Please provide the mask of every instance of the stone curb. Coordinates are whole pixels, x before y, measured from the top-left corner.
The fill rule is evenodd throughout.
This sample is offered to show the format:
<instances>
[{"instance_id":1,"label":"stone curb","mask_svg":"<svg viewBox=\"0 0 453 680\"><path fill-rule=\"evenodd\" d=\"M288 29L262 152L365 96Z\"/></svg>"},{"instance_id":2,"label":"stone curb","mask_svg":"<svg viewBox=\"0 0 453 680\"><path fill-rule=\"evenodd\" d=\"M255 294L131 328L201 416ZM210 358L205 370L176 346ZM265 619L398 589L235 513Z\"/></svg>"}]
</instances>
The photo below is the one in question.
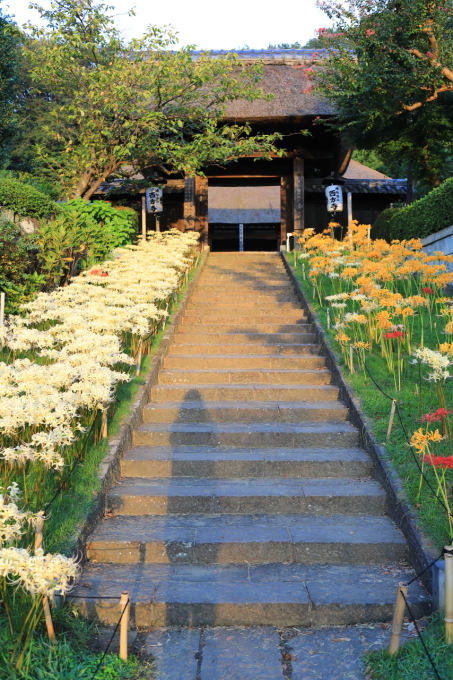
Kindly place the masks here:
<instances>
[{"instance_id":1,"label":"stone curb","mask_svg":"<svg viewBox=\"0 0 453 680\"><path fill-rule=\"evenodd\" d=\"M337 356L330 346L330 342L316 313L310 306L294 273L285 253L280 253L285 267L295 288L298 297L307 314L309 320L313 325L315 334L326 358L327 366L332 374L333 383L340 388L341 398L349 410L349 420L359 431L363 448L369 453L373 461L373 470L375 478L379 481L387 494L388 514L402 532L408 542L408 556L412 566L419 574L435 559L436 555L427 537L422 533L417 524L417 519L408 502L400 479L393 465L389 460L386 449L378 443L372 433L372 429L368 419L359 406L354 395L352 388L348 386L343 373L339 367ZM429 569L421 578L426 588L431 592L432 586L432 573Z\"/></svg>"},{"instance_id":2,"label":"stone curb","mask_svg":"<svg viewBox=\"0 0 453 680\"><path fill-rule=\"evenodd\" d=\"M158 376L165 357L172 342L175 333L183 318L187 304L204 268L210 251L205 249L201 254L197 273L189 284L176 312L173 319L164 334L156 354L152 359L150 369L144 384L139 390L134 401L131 405L129 414L123 422L117 435L109 441L109 451L99 464L97 473L102 485L96 496L95 503L93 507L77 532L75 540L78 552L86 559L85 544L89 535L104 516L107 509L107 495L120 475L120 462L125 453L129 451L132 446L133 431L143 423L143 410L149 401L151 389L158 381Z\"/></svg>"}]
</instances>

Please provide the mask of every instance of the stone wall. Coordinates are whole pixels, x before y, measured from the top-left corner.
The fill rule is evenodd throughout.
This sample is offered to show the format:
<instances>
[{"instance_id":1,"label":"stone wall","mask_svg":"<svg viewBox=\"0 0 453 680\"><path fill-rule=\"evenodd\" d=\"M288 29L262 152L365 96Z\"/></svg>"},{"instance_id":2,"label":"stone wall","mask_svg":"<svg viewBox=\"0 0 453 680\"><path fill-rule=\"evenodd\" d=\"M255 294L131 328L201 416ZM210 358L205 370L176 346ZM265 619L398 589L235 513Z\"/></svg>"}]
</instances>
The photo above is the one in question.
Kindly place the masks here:
<instances>
[{"instance_id":1,"label":"stone wall","mask_svg":"<svg viewBox=\"0 0 453 680\"><path fill-rule=\"evenodd\" d=\"M32 233L39 228L39 221L35 218L27 217L23 217L19 215L15 214L13 210L2 208L0 211L0 219L9 221L15 223L23 233Z\"/></svg>"}]
</instances>

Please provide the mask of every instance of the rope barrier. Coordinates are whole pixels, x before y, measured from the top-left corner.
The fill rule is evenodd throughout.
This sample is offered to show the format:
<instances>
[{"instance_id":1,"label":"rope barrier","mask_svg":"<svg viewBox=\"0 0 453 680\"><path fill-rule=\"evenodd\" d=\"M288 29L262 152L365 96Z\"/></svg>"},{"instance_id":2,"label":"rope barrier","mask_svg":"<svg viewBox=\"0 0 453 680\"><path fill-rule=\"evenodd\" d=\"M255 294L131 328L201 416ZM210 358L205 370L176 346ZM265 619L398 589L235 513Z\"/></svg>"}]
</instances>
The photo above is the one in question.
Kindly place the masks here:
<instances>
[{"instance_id":1,"label":"rope barrier","mask_svg":"<svg viewBox=\"0 0 453 680\"><path fill-rule=\"evenodd\" d=\"M443 557L445 551L441 551L443 552L436 558L426 567L418 574L412 578L409 582L404 585L409 586L415 581L419 578L425 573L439 560Z\"/></svg>"},{"instance_id":2,"label":"rope barrier","mask_svg":"<svg viewBox=\"0 0 453 680\"><path fill-rule=\"evenodd\" d=\"M430 482L427 478L421 466L419 461L410 444L410 440L397 402L396 403L396 412L405 438L418 469L425 482L436 500L449 515L452 516L450 510L444 502L439 498ZM414 625L421 644L425 654L428 658L437 680L442 680L432 657L427 647L416 621L406 597L401 590L401 595L403 598L410 618ZM366 364L366 356L363 361L363 366L366 372L375 386L384 397L393 402L394 398L387 394L387 392L379 385ZM418 574L413 577L405 586L409 586L418 579L425 573L443 556L444 552L435 559ZM356 355L360 358L356 348L351 346Z\"/></svg>"},{"instance_id":3,"label":"rope barrier","mask_svg":"<svg viewBox=\"0 0 453 680\"><path fill-rule=\"evenodd\" d=\"M446 511L450 514L450 510L440 498L436 494L431 484L425 475L415 454L412 449L408 435L397 403L396 404L396 411L405 437L411 451L411 453L424 480L436 499ZM442 680L430 653L423 638L416 621L413 615L404 592L400 590L402 596L404 600L410 618L414 625L424 651L429 660L437 680ZM377 382L367 366L365 357L363 364L365 370L378 390L389 400L393 402L393 398L388 395L380 386ZM436 558L419 573L414 576L405 586L409 586L430 569L443 555L445 551L442 551L441 555ZM358 354L356 348L352 349Z\"/></svg>"},{"instance_id":4,"label":"rope barrier","mask_svg":"<svg viewBox=\"0 0 453 680\"><path fill-rule=\"evenodd\" d=\"M121 621L125 613L130 602L130 598L128 598L126 602L122 612L107 646L90 680L95 680L95 677L101 666L111 646L116 633L121 623ZM103 597L98 599L104 599ZM117 597L114 599L118 599Z\"/></svg>"},{"instance_id":5,"label":"rope barrier","mask_svg":"<svg viewBox=\"0 0 453 680\"><path fill-rule=\"evenodd\" d=\"M412 612L406 597L403 592L401 594L405 602L405 604L409 614L409 617L414 624L416 631L421 643L425 653L428 658L433 670L437 680L442 680L442 679L438 671L430 653L428 649Z\"/></svg>"},{"instance_id":6,"label":"rope barrier","mask_svg":"<svg viewBox=\"0 0 453 680\"><path fill-rule=\"evenodd\" d=\"M416 464L420 474L436 500L449 515L453 517L450 510L441 498L437 494L428 478L426 476L421 466L419 461L410 444L410 440L402 418L402 417L397 401L396 403L396 411L404 436L409 447L412 456ZM388 400L393 402L394 398L388 395L379 385L370 371L366 364L366 357L364 358L363 365L366 372L376 387ZM353 351L359 356L357 349L353 347Z\"/></svg>"},{"instance_id":7,"label":"rope barrier","mask_svg":"<svg viewBox=\"0 0 453 680\"><path fill-rule=\"evenodd\" d=\"M67 599L69 598L74 599L81 599L85 600L86 599L105 600L118 599L118 596L95 596L73 595L65 595L66 600Z\"/></svg>"}]
</instances>

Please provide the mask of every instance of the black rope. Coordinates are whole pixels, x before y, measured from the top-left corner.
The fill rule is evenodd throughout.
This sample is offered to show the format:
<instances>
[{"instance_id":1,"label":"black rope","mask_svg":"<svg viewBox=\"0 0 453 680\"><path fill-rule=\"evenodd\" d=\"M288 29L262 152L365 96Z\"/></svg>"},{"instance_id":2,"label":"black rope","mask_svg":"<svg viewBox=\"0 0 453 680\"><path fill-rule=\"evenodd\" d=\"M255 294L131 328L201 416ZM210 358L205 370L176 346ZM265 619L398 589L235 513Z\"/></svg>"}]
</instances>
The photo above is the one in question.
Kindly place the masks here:
<instances>
[{"instance_id":1,"label":"black rope","mask_svg":"<svg viewBox=\"0 0 453 680\"><path fill-rule=\"evenodd\" d=\"M395 400L396 412L407 443L410 449L411 454L416 464L420 474L436 500L449 515L453 517L451 511L441 498L437 494L428 478L426 476L420 464L420 462L411 445L409 437L403 421L401 413L397 401ZM379 385L370 371L366 364L366 357L363 362L364 369L378 390L389 400L393 402L394 398L388 395ZM353 351L359 356L357 349L353 347Z\"/></svg>"},{"instance_id":2,"label":"black rope","mask_svg":"<svg viewBox=\"0 0 453 680\"><path fill-rule=\"evenodd\" d=\"M101 666L110 648L113 641L115 635L119 627L124 614L130 601L129 597L124 607L120 617L116 625L112 635L108 644L92 676L91 680L95 680L95 677Z\"/></svg>"},{"instance_id":3,"label":"black rope","mask_svg":"<svg viewBox=\"0 0 453 680\"><path fill-rule=\"evenodd\" d=\"M113 599L117 600L119 596L95 596L75 595L66 595L65 598L79 599L83 599L83 600L87 599L104 600L109 600Z\"/></svg>"},{"instance_id":4,"label":"black rope","mask_svg":"<svg viewBox=\"0 0 453 680\"><path fill-rule=\"evenodd\" d=\"M406 586L409 586L426 572L439 560L443 557L445 551L441 551L443 552L436 558L426 567L418 574L411 579L407 584L406 582Z\"/></svg>"},{"instance_id":5,"label":"black rope","mask_svg":"<svg viewBox=\"0 0 453 680\"><path fill-rule=\"evenodd\" d=\"M438 680L442 680L442 679L438 671L430 653L428 649L421 633L419 629L416 621L413 615L407 600L401 589L400 591L402 596L405 602L410 618L414 624L416 631L421 643L425 653L429 660L433 670L437 679Z\"/></svg>"}]
</instances>

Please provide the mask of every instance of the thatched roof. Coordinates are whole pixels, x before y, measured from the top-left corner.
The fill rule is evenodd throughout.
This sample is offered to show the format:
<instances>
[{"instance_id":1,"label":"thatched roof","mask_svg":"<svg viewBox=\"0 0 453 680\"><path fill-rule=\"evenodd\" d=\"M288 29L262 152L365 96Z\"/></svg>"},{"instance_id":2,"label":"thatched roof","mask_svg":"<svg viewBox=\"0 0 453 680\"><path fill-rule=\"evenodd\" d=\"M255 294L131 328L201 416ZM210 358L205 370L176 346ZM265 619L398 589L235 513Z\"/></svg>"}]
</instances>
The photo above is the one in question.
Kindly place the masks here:
<instances>
[{"instance_id":1,"label":"thatched roof","mask_svg":"<svg viewBox=\"0 0 453 680\"><path fill-rule=\"evenodd\" d=\"M343 176L346 179L390 179L388 176L354 160L350 160L348 167Z\"/></svg>"},{"instance_id":2,"label":"thatched roof","mask_svg":"<svg viewBox=\"0 0 453 680\"><path fill-rule=\"evenodd\" d=\"M263 77L260 85L265 92L274 94L272 101L258 100L251 102L240 100L228 104L225 119L230 120L244 121L263 120L282 120L292 118L294 122L306 116L329 115L333 114L332 106L318 96L305 92L310 84L304 74L303 65L313 61L324 59L327 55L327 50L293 49L295 50L240 50L235 52L241 61L252 62L259 61L263 62ZM222 58L229 52L220 50L211 52L211 58ZM194 59L200 53L194 52Z\"/></svg>"}]
</instances>

